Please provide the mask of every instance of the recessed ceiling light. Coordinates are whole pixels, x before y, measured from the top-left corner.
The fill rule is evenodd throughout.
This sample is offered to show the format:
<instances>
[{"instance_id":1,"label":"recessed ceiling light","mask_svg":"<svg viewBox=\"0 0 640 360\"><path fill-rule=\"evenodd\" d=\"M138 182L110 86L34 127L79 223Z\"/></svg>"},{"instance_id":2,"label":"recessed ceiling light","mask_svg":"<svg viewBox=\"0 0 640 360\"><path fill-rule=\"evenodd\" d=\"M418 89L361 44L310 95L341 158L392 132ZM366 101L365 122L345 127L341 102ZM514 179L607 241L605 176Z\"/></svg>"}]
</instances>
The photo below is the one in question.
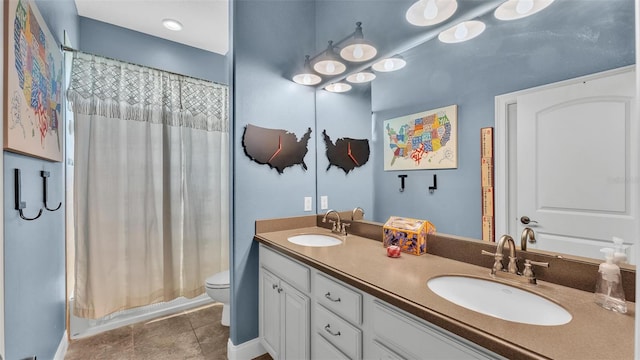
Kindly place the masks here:
<instances>
[{"instance_id":1,"label":"recessed ceiling light","mask_svg":"<svg viewBox=\"0 0 640 360\"><path fill-rule=\"evenodd\" d=\"M445 43L457 43L466 41L474 38L481 34L485 30L486 26L483 22L474 20L470 21L463 22L440 33L438 37L439 40Z\"/></svg>"},{"instance_id":2,"label":"recessed ceiling light","mask_svg":"<svg viewBox=\"0 0 640 360\"><path fill-rule=\"evenodd\" d=\"M174 19L166 18L168 19L163 19L162 22L163 26L168 29L174 31L178 31L182 30L183 26L180 22Z\"/></svg>"}]
</instances>

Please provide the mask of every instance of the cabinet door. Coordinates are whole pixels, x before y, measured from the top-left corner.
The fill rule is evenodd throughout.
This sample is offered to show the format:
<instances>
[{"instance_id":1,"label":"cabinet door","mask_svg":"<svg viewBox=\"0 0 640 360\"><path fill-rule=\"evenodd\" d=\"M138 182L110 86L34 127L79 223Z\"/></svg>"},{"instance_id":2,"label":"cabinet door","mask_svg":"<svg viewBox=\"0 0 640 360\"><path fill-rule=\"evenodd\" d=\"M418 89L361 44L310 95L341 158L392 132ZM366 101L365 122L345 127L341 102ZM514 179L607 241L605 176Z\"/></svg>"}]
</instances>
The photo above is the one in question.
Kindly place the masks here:
<instances>
[{"instance_id":1,"label":"cabinet door","mask_svg":"<svg viewBox=\"0 0 640 360\"><path fill-rule=\"evenodd\" d=\"M281 291L278 279L266 270L261 268L260 271L260 320L259 333L262 344L274 359L279 359L280 343L280 320L281 314L280 299Z\"/></svg>"},{"instance_id":2,"label":"cabinet door","mask_svg":"<svg viewBox=\"0 0 640 360\"><path fill-rule=\"evenodd\" d=\"M280 286L284 290L281 294L281 318L283 330L281 343L282 347L281 359L297 360L298 359L309 359L310 355L310 302L309 298L286 283L281 281Z\"/></svg>"}]
</instances>

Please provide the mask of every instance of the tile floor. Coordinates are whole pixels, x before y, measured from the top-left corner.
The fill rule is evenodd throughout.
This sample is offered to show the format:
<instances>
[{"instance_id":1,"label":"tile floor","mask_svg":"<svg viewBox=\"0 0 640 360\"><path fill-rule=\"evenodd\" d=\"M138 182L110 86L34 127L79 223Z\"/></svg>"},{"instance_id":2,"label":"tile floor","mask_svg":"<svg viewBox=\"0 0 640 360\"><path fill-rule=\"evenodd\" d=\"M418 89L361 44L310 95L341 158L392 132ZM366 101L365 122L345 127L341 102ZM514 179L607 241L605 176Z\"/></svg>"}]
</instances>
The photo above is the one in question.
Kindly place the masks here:
<instances>
[{"instance_id":1,"label":"tile floor","mask_svg":"<svg viewBox=\"0 0 640 360\"><path fill-rule=\"evenodd\" d=\"M205 307L176 314L171 316L127 326L90 337L72 341L69 346L64 360L199 360L226 360L227 343L230 329L220 324L222 304L214 304ZM271 356L263 355L257 359L264 360L270 360Z\"/></svg>"}]
</instances>

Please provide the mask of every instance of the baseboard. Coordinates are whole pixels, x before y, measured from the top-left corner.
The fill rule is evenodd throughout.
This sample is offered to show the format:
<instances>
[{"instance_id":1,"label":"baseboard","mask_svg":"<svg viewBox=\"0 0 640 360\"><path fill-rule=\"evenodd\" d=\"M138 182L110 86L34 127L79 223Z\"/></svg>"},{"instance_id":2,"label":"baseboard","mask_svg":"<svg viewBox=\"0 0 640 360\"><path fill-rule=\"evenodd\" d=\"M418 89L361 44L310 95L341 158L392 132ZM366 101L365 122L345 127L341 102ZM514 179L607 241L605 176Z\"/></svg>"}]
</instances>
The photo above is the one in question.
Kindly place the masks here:
<instances>
[{"instance_id":1,"label":"baseboard","mask_svg":"<svg viewBox=\"0 0 640 360\"><path fill-rule=\"evenodd\" d=\"M227 354L228 360L249 360L257 357L266 353L266 351L262 345L259 338L254 339L238 345L234 345L230 338L228 341Z\"/></svg>"},{"instance_id":2,"label":"baseboard","mask_svg":"<svg viewBox=\"0 0 640 360\"><path fill-rule=\"evenodd\" d=\"M56 352L54 356L53 360L64 360L68 347L69 343L68 340L67 331L65 330Z\"/></svg>"}]
</instances>

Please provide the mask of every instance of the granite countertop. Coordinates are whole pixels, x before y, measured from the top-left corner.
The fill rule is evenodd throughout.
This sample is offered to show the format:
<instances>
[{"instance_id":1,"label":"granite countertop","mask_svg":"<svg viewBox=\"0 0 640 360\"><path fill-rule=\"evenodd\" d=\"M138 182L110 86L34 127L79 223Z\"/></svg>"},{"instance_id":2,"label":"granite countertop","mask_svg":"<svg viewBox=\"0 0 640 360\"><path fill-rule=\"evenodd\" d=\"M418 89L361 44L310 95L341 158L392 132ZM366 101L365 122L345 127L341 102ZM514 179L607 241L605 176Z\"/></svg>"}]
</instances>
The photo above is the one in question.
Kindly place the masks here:
<instances>
[{"instance_id":1,"label":"granite countertop","mask_svg":"<svg viewBox=\"0 0 640 360\"><path fill-rule=\"evenodd\" d=\"M593 293L538 280L538 285L523 284L519 287L541 295L558 303L574 316L568 324L556 326L544 326L523 324L503 320L472 311L452 303L437 295L428 288L427 281L433 277L457 274L490 279L489 269L429 254L418 256L404 253L398 258L388 258L381 242L356 235L348 235L340 245L328 247L307 247L294 244L286 240L289 236L305 233L330 234L329 229L313 226L286 230L257 233L254 239L267 246L337 278L361 290L508 358L519 359L634 359L634 341L635 303L627 302L628 314L619 314L604 309L595 304Z\"/></svg>"}]
</instances>

